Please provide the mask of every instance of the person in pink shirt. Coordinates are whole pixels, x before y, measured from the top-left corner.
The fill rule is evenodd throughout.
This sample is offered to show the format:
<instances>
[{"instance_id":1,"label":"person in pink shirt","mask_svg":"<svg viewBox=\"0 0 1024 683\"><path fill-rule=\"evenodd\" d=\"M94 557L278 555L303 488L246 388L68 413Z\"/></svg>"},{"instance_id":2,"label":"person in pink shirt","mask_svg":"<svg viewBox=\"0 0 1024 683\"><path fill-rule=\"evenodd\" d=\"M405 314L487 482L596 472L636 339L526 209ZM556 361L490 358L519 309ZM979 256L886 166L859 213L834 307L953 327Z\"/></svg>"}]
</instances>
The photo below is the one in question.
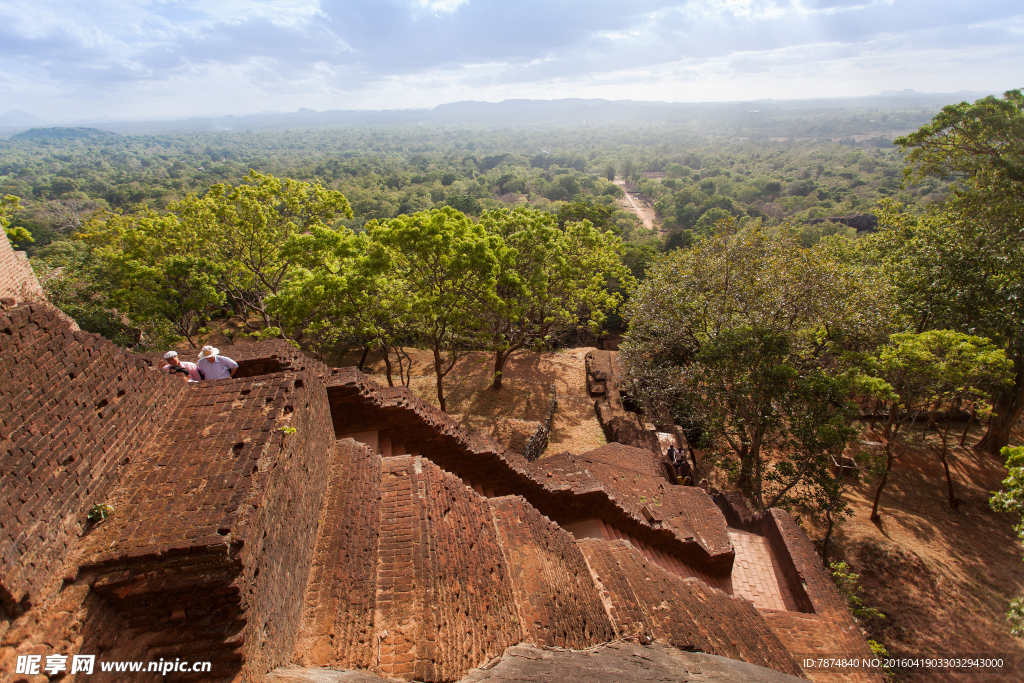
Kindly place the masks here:
<instances>
[{"instance_id":1,"label":"person in pink shirt","mask_svg":"<svg viewBox=\"0 0 1024 683\"><path fill-rule=\"evenodd\" d=\"M164 354L164 358L168 363L162 367L162 371L174 374L179 374L186 377L188 382L197 382L202 378L198 366L194 363L185 361L185 362L180 361L176 351L169 351Z\"/></svg>"}]
</instances>

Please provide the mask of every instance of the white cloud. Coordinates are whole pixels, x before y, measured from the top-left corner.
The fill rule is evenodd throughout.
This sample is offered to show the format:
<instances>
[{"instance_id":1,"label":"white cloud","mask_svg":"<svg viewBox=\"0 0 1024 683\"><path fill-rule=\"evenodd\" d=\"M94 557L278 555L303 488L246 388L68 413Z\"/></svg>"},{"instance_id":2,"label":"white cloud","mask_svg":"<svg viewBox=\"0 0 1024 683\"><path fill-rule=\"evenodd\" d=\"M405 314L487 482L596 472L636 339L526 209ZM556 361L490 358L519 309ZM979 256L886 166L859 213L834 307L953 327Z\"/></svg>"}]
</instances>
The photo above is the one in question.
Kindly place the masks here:
<instances>
[{"instance_id":1,"label":"white cloud","mask_svg":"<svg viewBox=\"0 0 1024 683\"><path fill-rule=\"evenodd\" d=\"M419 9L425 9L436 15L453 12L461 6L467 3L470 0L414 0L413 6Z\"/></svg>"},{"instance_id":2,"label":"white cloud","mask_svg":"<svg viewBox=\"0 0 1024 683\"><path fill-rule=\"evenodd\" d=\"M190 114L195 112L425 106L461 99L568 96L676 100L867 94L890 88L939 91L1019 87L1024 41L1024 10L1016 0L966 4L949 0L649 0L521 0L515 3L486 0L103 0L87 4L68 0L0 0L0 81L6 105L49 118L70 110L98 114Z\"/></svg>"}]
</instances>

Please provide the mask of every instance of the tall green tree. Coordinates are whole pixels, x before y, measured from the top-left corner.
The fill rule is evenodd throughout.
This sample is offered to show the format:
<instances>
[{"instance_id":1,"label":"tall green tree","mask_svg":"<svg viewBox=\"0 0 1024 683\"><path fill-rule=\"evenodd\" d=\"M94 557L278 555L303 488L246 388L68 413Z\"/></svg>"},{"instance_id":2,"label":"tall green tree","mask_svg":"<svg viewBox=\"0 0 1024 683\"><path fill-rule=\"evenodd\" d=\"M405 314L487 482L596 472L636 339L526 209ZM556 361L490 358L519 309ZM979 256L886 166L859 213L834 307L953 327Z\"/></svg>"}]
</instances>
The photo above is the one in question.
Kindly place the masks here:
<instances>
[{"instance_id":1,"label":"tall green tree","mask_svg":"<svg viewBox=\"0 0 1024 683\"><path fill-rule=\"evenodd\" d=\"M309 233L292 235L282 248L282 257L293 261L293 268L289 278L279 292L267 297L267 313L280 322L283 334L302 342L322 360L341 343L368 344L373 335L365 326L366 310L374 304L365 261L368 240L365 235L358 236L344 228L337 230L313 225Z\"/></svg>"},{"instance_id":2,"label":"tall green tree","mask_svg":"<svg viewBox=\"0 0 1024 683\"><path fill-rule=\"evenodd\" d=\"M973 103L963 102L945 107L927 124L908 136L898 138L893 142L907 152L906 177L911 180L919 180L927 176L939 177L954 176L961 181L952 187L952 198L947 202L961 213L992 223L991 228L1020 232L1024 227L1024 107L1024 93L1018 89L1007 91L1002 98L989 96Z\"/></svg>"},{"instance_id":3,"label":"tall green tree","mask_svg":"<svg viewBox=\"0 0 1024 683\"><path fill-rule=\"evenodd\" d=\"M705 432L707 445L739 463L738 481L758 507L782 503L790 496L807 496L816 476L831 477L824 465L829 456L838 456L854 433L852 396L865 390L862 374L845 362L845 353L887 334L885 315L870 312L882 298L871 287L872 281L831 252L827 243L804 250L791 230L771 236L756 225L738 232L731 221L716 233L698 241L692 249L668 252L656 262L626 307L630 328L621 353L632 392L659 412L665 411L681 424L698 426ZM766 465L766 449L789 455Z\"/></svg>"},{"instance_id":4,"label":"tall green tree","mask_svg":"<svg viewBox=\"0 0 1024 683\"><path fill-rule=\"evenodd\" d=\"M172 214L162 215L148 213L102 216L87 226L88 232L79 236L93 246L89 277L93 284L102 288L104 302L147 332L154 341L172 342L183 337L195 348L199 331L214 308L224 305L225 297L218 285L223 269L220 263L203 250L195 235Z\"/></svg>"},{"instance_id":5,"label":"tall green tree","mask_svg":"<svg viewBox=\"0 0 1024 683\"><path fill-rule=\"evenodd\" d=\"M291 236L310 232L315 227L331 228L337 219L354 217L348 201L340 192L325 189L320 185L285 179L250 171L243 183L235 187L214 184L202 198L192 195L169 208L201 241L204 250L223 267L222 286L229 297L249 312L259 315L268 328L272 324L265 299L279 293L295 262L294 256L286 256L281 250Z\"/></svg>"},{"instance_id":6,"label":"tall green tree","mask_svg":"<svg viewBox=\"0 0 1024 683\"><path fill-rule=\"evenodd\" d=\"M620 282L628 287L633 278L621 260L622 242L617 237L599 230L588 221L568 222L560 229L553 214L524 207L486 212L480 222L490 235L499 238L496 295L483 312L494 357L493 388L498 391L502 386L504 366L510 356L522 348L542 343L554 328L584 325L596 332L610 312L616 311L622 300L621 295L610 290L609 282Z\"/></svg>"},{"instance_id":7,"label":"tall green tree","mask_svg":"<svg viewBox=\"0 0 1024 683\"><path fill-rule=\"evenodd\" d=\"M390 272L397 281L402 282L408 308L407 319L411 329L432 354L437 400L442 411L446 410L448 397L445 388L445 378L452 370L458 360L471 350L487 344L484 311L494 305L502 246L500 238L488 234L481 225L473 223L463 214L449 206L406 216L400 216L385 222L370 222L366 227L371 239L370 258L376 270Z\"/></svg>"},{"instance_id":8,"label":"tall green tree","mask_svg":"<svg viewBox=\"0 0 1024 683\"><path fill-rule=\"evenodd\" d=\"M6 236L13 246L17 247L20 242L30 242L34 241L29 231L22 227L11 227L12 215L20 209L20 198L14 195L5 195L0 201L0 225L4 230Z\"/></svg>"},{"instance_id":9,"label":"tall green tree","mask_svg":"<svg viewBox=\"0 0 1024 683\"><path fill-rule=\"evenodd\" d=\"M942 211L920 221L890 211L885 223L904 232L901 251L915 257L919 273L917 287L910 288L923 305L915 312L928 319L925 326L931 329L945 327L966 333L986 336L1002 346L1015 364L1015 382L998 393L988 431L978 446L995 455L1008 443L1010 430L1024 411L1024 269L1024 94L1019 89L1006 92L1002 99L991 96L975 102L947 106L918 132L894 140L907 154L907 178L913 180L929 176L958 178ZM933 250L941 263L927 264ZM907 278L907 267L900 270Z\"/></svg>"},{"instance_id":10,"label":"tall green tree","mask_svg":"<svg viewBox=\"0 0 1024 683\"><path fill-rule=\"evenodd\" d=\"M314 227L309 234L292 236L283 250L284 256L296 259L297 268L281 292L268 300L268 312L281 320L285 333L293 335L321 358L341 344L356 345L362 348L363 354L358 365L360 371L370 350L377 349L382 352L389 386L394 386L392 356L397 367L400 380L407 387L410 379L411 361L403 345L418 339L409 317L409 292L407 282L393 274L389 261L371 257L371 243L367 233L357 235L346 229L336 230Z\"/></svg>"},{"instance_id":11,"label":"tall green tree","mask_svg":"<svg viewBox=\"0 0 1024 683\"><path fill-rule=\"evenodd\" d=\"M987 338L1003 349L1013 364L1013 382L1000 387L993 397L993 409L987 432L979 446L996 454L1008 441L1012 427L1024 412L1024 240L951 209L938 210L923 216L914 215L892 201L881 204L879 211L881 231L868 242L868 248L876 250L880 270L892 283L893 299L908 328L915 332L944 329Z\"/></svg>"},{"instance_id":12,"label":"tall green tree","mask_svg":"<svg viewBox=\"0 0 1024 683\"><path fill-rule=\"evenodd\" d=\"M919 333L900 333L892 335L889 343L880 349L876 374L890 386L888 418L882 435L886 458L886 466L875 492L871 517L877 520L881 496L893 464L902 449L898 440L901 425L924 419L925 428L934 425L941 435L941 445L934 449L945 471L950 508L957 509L959 505L950 468L948 437L951 421L948 415L944 427L937 426L934 415L944 406L948 413L958 408L965 402L972 402L981 413L988 412L987 402L992 394L1008 382L1013 367L1003 351L989 340L948 330L931 330Z\"/></svg>"},{"instance_id":13,"label":"tall green tree","mask_svg":"<svg viewBox=\"0 0 1024 683\"><path fill-rule=\"evenodd\" d=\"M1007 478L1002 482L1004 490L993 494L990 500L991 509L1001 512L1009 512L1019 519L1019 523L1014 526L1020 540L1024 543L1024 447L1007 447L1002 450L1002 456L1006 458ZM1011 626L1011 633L1018 636L1024 635L1024 598L1018 598L1012 602L1007 616Z\"/></svg>"}]
</instances>

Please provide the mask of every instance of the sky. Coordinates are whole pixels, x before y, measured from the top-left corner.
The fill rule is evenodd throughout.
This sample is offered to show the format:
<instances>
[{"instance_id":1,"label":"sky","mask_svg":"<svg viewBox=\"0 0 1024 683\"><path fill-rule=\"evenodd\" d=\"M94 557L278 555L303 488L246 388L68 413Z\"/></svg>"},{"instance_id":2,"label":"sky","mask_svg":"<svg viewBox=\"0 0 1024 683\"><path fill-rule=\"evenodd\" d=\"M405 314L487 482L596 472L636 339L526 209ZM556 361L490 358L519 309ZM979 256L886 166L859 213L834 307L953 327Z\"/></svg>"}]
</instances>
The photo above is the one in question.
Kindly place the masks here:
<instances>
[{"instance_id":1,"label":"sky","mask_svg":"<svg viewBox=\"0 0 1024 683\"><path fill-rule=\"evenodd\" d=\"M695 0L688 2L648 0L95 0L0 0L0 113L16 108L47 120L241 114L268 111L423 108L462 100L549 99L572 97L686 102L857 96L910 88L920 92L993 91L1024 87L1024 2L1017 0Z\"/></svg>"}]
</instances>

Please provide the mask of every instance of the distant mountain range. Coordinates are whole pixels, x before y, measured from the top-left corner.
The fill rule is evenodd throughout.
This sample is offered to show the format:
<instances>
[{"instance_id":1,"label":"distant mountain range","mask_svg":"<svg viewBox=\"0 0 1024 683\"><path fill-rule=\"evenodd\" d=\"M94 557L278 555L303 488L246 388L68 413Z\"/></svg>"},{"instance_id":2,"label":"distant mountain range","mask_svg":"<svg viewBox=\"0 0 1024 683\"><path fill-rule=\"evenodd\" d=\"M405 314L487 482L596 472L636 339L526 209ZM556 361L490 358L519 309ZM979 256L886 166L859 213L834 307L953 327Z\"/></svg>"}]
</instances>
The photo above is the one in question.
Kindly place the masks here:
<instances>
[{"instance_id":1,"label":"distant mountain range","mask_svg":"<svg viewBox=\"0 0 1024 683\"><path fill-rule=\"evenodd\" d=\"M0 116L0 127L17 127L32 126L46 123L45 120L20 110L10 110Z\"/></svg>"},{"instance_id":2,"label":"distant mountain range","mask_svg":"<svg viewBox=\"0 0 1024 683\"><path fill-rule=\"evenodd\" d=\"M174 119L165 116L155 120L118 121L109 118L60 122L61 126L90 127L123 134L173 133L270 129L298 129L345 126L441 124L517 126L545 124L602 125L617 123L683 122L705 118L725 118L755 114L792 116L832 109L858 110L937 109L944 105L966 100L972 101L990 94L985 92L927 93L888 90L874 96L788 100L751 100L732 102L676 103L625 100L583 99L534 100L516 99L499 102L464 101L440 105L432 109L319 111L303 108L291 113L263 112L251 115L205 116ZM9 135L31 128L40 129L47 121L19 110L12 110L0 116L0 126Z\"/></svg>"}]
</instances>

